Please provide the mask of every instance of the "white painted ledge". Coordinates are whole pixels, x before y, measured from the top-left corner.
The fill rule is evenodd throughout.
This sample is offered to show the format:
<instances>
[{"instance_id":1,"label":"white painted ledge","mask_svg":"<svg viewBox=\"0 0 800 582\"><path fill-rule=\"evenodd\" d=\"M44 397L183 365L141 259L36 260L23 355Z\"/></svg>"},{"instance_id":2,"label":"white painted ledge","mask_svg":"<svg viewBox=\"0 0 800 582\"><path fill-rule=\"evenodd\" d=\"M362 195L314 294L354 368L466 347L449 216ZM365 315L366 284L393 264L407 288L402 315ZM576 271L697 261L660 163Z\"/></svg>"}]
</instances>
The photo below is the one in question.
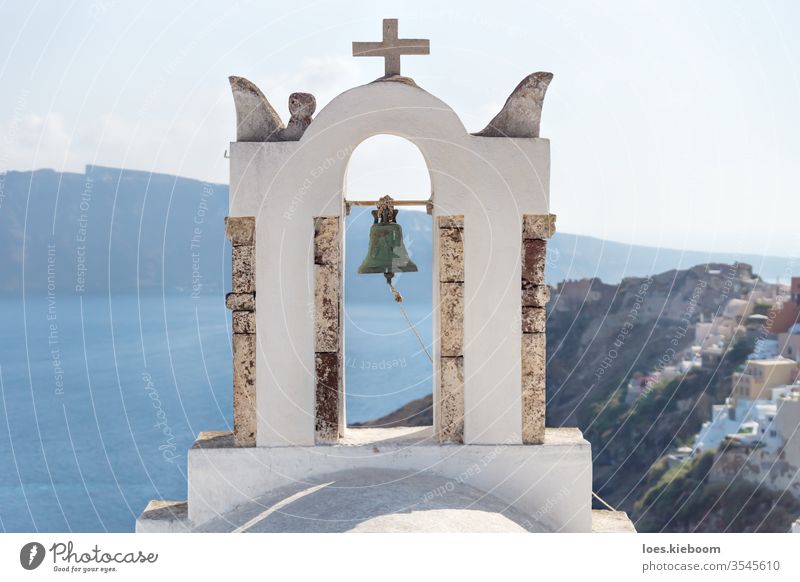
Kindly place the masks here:
<instances>
[{"instance_id":1,"label":"white painted ledge","mask_svg":"<svg viewBox=\"0 0 800 582\"><path fill-rule=\"evenodd\" d=\"M191 525L188 519L188 504L184 501L168 501L152 500L137 520L135 528L135 533L185 533L191 531Z\"/></svg>"},{"instance_id":2,"label":"white painted ledge","mask_svg":"<svg viewBox=\"0 0 800 582\"><path fill-rule=\"evenodd\" d=\"M351 471L379 471L392 470L438 478L445 494L448 488L464 485L484 492L504 502L514 511L525 515L543 531L588 532L592 531L591 488L592 471L590 445L577 429L547 429L544 445L439 445L425 440L425 432L402 429L356 429L355 435L346 435L345 443L324 446L239 448L231 446L225 435L202 436L189 452L189 518L198 528L281 488L317 485L327 475ZM371 436L361 430L372 431Z\"/></svg>"}]
</instances>

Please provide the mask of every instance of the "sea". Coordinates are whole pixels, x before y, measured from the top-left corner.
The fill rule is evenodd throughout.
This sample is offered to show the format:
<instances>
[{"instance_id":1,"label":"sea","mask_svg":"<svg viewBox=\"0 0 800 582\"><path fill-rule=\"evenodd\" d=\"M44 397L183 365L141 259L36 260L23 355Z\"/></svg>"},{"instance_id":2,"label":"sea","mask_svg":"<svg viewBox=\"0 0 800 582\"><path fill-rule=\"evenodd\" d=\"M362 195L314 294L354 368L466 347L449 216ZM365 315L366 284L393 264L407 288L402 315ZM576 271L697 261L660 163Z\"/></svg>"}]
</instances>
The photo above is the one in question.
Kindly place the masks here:
<instances>
[{"instance_id":1,"label":"sea","mask_svg":"<svg viewBox=\"0 0 800 582\"><path fill-rule=\"evenodd\" d=\"M232 429L232 386L230 320L223 294L194 298L187 294L94 295L58 297L40 293L34 298L0 298L0 532L130 532L149 499L187 499L186 452L200 431ZM362 422L382 416L415 399L432 393L431 363L387 290L385 297L377 297L374 302L346 304L345 335L346 414L348 423ZM407 303L408 314L428 347L433 337L429 302Z\"/></svg>"}]
</instances>

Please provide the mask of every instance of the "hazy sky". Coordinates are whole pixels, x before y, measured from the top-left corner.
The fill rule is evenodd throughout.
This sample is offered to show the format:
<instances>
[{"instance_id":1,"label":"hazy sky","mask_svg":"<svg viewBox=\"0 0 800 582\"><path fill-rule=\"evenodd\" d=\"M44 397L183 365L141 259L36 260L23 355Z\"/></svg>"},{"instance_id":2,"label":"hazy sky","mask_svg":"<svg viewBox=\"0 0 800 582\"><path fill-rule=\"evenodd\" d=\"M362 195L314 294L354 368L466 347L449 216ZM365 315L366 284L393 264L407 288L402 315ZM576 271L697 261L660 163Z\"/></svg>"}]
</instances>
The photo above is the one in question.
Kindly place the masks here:
<instances>
[{"instance_id":1,"label":"hazy sky","mask_svg":"<svg viewBox=\"0 0 800 582\"><path fill-rule=\"evenodd\" d=\"M382 59L351 58L352 40L380 40L381 17L399 17L400 36L431 38L431 56L403 57L403 72L454 108L470 131L480 130L497 111L516 84L528 73L545 69L556 74L543 107L542 136L552 140L551 204L560 230L628 242L676 248L729 250L800 257L800 64L800 2L731 1L527 2L237 2L51 1L0 4L0 170L43 168L80 172L87 163L156 171L221 182L229 180L223 152L235 134L234 111L226 76L234 73L255 81L286 120L286 98L292 90L315 93L319 109L338 93L382 75ZM359 152L351 171L363 171L351 184L362 191L381 189L387 174L371 176L365 169L412 163L390 142L382 149ZM396 187L409 192L428 188L410 172L400 172Z\"/></svg>"}]
</instances>

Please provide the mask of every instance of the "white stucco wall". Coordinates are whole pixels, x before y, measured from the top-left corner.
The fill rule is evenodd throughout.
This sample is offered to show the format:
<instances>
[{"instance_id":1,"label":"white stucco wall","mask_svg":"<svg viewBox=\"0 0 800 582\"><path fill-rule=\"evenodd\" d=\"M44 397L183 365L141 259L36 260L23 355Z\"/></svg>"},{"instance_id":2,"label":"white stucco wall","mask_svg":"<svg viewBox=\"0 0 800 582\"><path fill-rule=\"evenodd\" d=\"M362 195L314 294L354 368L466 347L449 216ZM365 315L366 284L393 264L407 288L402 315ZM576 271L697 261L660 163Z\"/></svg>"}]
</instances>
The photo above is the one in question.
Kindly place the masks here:
<instances>
[{"instance_id":1,"label":"white stucco wall","mask_svg":"<svg viewBox=\"0 0 800 582\"><path fill-rule=\"evenodd\" d=\"M189 488L188 497L189 518L194 526L199 526L280 487L307 482L314 478L342 471L385 469L436 474L459 483L464 483L497 497L528 516L548 532L590 532L592 523L591 500L591 447L577 429L549 429L544 444L535 446L505 445L478 446L395 443L380 442L375 445L355 446L344 445L301 447L275 447L190 449L188 457ZM397 482L381 483L389 495Z\"/></svg>"},{"instance_id":2,"label":"white stucco wall","mask_svg":"<svg viewBox=\"0 0 800 582\"><path fill-rule=\"evenodd\" d=\"M407 138L419 148L429 168L436 214L463 214L465 218L465 442L484 444L521 441L520 314L520 259L522 214L549 214L549 142L544 139L483 138L469 135L452 109L422 89L397 82L376 82L344 92L322 110L299 142L231 143L231 177L230 216L257 216L256 316L259 339L257 366L258 446L314 444L313 216L342 214L342 192L349 156L362 141L380 133Z\"/></svg>"}]
</instances>

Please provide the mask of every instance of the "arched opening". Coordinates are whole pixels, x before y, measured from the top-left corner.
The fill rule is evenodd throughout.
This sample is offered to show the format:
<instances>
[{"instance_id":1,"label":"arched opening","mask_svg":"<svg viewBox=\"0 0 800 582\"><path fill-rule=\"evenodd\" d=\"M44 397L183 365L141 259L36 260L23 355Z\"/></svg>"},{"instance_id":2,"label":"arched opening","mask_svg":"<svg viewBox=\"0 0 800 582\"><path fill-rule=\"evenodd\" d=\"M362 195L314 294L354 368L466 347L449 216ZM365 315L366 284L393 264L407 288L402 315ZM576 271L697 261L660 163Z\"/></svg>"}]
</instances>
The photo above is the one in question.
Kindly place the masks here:
<instances>
[{"instance_id":1,"label":"arched opening","mask_svg":"<svg viewBox=\"0 0 800 582\"><path fill-rule=\"evenodd\" d=\"M403 296L402 308L396 301L384 276L379 273L359 274L358 270L368 252L375 205L351 205L345 221L344 264L344 337L343 380L346 426L394 427L401 426L429 426L433 424L433 367L431 363L433 331L433 264L432 219L424 205L398 206L397 223L402 227L404 244L418 272L396 273L392 283ZM430 176L423 156L415 146L406 140L395 136L379 135L364 141L354 151L348 165L344 193L347 202L375 201L387 194L397 201L428 200L431 195Z\"/></svg>"}]
</instances>

